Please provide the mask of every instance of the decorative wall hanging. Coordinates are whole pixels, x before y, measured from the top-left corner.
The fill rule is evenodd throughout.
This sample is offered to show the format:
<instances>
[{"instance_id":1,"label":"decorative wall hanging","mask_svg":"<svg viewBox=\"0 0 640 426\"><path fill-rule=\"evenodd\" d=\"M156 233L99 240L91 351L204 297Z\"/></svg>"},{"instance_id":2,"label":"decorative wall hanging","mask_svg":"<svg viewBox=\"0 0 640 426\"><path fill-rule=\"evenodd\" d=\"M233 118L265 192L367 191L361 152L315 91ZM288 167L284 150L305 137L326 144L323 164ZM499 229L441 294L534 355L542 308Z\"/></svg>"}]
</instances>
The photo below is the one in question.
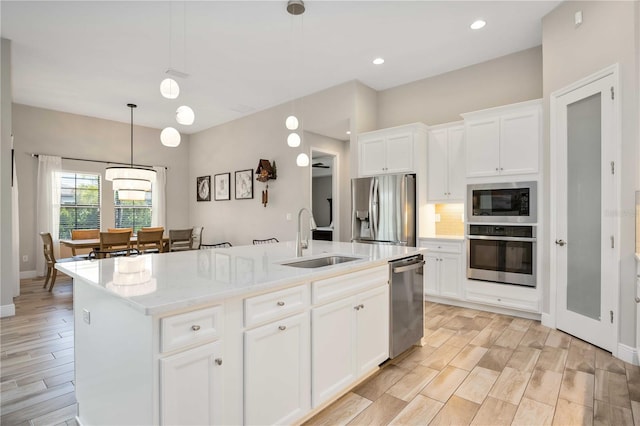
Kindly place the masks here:
<instances>
[{"instance_id":1,"label":"decorative wall hanging","mask_svg":"<svg viewBox=\"0 0 640 426\"><path fill-rule=\"evenodd\" d=\"M226 200L230 200L230 173L223 173L214 175L214 199L217 201Z\"/></svg>"},{"instance_id":2,"label":"decorative wall hanging","mask_svg":"<svg viewBox=\"0 0 640 426\"><path fill-rule=\"evenodd\" d=\"M275 160L272 165L269 160L261 159L260 158L258 166L256 170L257 180L266 184L265 188L262 192L261 202L266 208L268 201L268 181L277 179L277 170Z\"/></svg>"},{"instance_id":3,"label":"decorative wall hanging","mask_svg":"<svg viewBox=\"0 0 640 426\"><path fill-rule=\"evenodd\" d=\"M206 176L197 177L197 201L211 201L210 180L210 175Z\"/></svg>"},{"instance_id":4,"label":"decorative wall hanging","mask_svg":"<svg viewBox=\"0 0 640 426\"><path fill-rule=\"evenodd\" d=\"M253 172L252 168L247 170L237 171L235 173L235 199L253 199Z\"/></svg>"}]
</instances>

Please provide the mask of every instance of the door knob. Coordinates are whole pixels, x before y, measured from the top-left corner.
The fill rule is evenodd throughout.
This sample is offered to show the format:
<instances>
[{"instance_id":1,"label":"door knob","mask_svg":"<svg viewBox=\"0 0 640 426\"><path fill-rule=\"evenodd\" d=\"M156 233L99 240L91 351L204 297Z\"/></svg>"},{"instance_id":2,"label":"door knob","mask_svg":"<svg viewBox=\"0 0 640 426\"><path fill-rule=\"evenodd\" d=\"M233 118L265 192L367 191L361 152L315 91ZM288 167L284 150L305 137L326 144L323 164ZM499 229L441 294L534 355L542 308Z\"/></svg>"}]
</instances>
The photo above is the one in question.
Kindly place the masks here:
<instances>
[{"instance_id":1,"label":"door knob","mask_svg":"<svg viewBox=\"0 0 640 426\"><path fill-rule=\"evenodd\" d=\"M635 302L638 303L640 303L640 297L635 296L637 297L635 297Z\"/></svg>"},{"instance_id":2,"label":"door knob","mask_svg":"<svg viewBox=\"0 0 640 426\"><path fill-rule=\"evenodd\" d=\"M561 240L556 240L555 242L556 244L561 246L561 247L567 244L565 240L559 239Z\"/></svg>"}]
</instances>

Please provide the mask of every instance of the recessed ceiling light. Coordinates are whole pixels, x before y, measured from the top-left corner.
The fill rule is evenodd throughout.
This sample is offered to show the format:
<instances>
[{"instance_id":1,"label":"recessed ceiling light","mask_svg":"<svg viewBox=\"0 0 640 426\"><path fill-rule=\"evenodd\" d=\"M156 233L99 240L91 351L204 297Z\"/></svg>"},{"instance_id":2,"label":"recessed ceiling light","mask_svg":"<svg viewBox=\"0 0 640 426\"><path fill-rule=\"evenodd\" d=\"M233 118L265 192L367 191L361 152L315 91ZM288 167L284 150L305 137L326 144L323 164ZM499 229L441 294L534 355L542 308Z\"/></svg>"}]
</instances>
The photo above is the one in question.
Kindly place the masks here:
<instances>
[{"instance_id":1,"label":"recessed ceiling light","mask_svg":"<svg viewBox=\"0 0 640 426\"><path fill-rule=\"evenodd\" d=\"M487 23L483 20L479 19L475 21L470 25L470 28L475 30L483 28L486 24Z\"/></svg>"},{"instance_id":2,"label":"recessed ceiling light","mask_svg":"<svg viewBox=\"0 0 640 426\"><path fill-rule=\"evenodd\" d=\"M346 131L346 134L349 135L351 134L351 131Z\"/></svg>"},{"instance_id":3,"label":"recessed ceiling light","mask_svg":"<svg viewBox=\"0 0 640 426\"><path fill-rule=\"evenodd\" d=\"M376 58L371 62L376 65L380 65L384 63L386 61L383 58L379 57L377 58Z\"/></svg>"}]
</instances>

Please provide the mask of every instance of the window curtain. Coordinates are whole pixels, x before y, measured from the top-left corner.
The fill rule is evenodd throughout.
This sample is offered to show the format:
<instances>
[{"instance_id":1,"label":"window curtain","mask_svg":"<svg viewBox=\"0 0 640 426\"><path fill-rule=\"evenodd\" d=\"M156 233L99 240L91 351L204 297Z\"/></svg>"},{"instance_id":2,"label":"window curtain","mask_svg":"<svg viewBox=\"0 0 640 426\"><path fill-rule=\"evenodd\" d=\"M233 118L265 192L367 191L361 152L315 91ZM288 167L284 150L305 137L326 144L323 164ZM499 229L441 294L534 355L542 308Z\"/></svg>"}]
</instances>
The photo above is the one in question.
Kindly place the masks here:
<instances>
[{"instance_id":1,"label":"window curtain","mask_svg":"<svg viewBox=\"0 0 640 426\"><path fill-rule=\"evenodd\" d=\"M14 267L14 274L13 281L15 286L14 289L14 297L20 295L20 254L19 245L20 241L19 224L19 200L18 187L16 163L13 148L12 151L12 171L13 169L11 198L12 214L12 260Z\"/></svg>"},{"instance_id":2,"label":"window curtain","mask_svg":"<svg viewBox=\"0 0 640 426\"><path fill-rule=\"evenodd\" d=\"M166 168L162 166L154 166L153 168L156 172L156 180L152 187L152 207L151 226L155 227L158 226L166 227Z\"/></svg>"},{"instance_id":3,"label":"window curtain","mask_svg":"<svg viewBox=\"0 0 640 426\"><path fill-rule=\"evenodd\" d=\"M37 215L36 242L36 272L41 275L45 275L46 271L46 263L42 248L43 244L39 232L50 232L54 242L54 250L58 248L59 227L61 175L62 168L61 157L43 155L39 155L38 160L37 193L36 209ZM55 254L57 258L59 254L56 250Z\"/></svg>"}]
</instances>

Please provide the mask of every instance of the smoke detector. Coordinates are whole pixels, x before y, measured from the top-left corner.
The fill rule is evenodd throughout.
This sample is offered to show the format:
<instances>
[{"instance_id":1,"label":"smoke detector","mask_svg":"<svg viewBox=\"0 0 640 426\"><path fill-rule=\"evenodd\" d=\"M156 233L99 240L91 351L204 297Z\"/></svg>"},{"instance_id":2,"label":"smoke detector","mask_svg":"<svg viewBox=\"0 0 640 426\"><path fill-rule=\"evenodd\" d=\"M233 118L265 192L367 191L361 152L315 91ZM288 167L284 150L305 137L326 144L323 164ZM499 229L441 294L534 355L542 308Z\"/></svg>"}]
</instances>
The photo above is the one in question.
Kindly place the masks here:
<instances>
[{"instance_id":1,"label":"smoke detector","mask_svg":"<svg viewBox=\"0 0 640 426\"><path fill-rule=\"evenodd\" d=\"M289 0L287 4L287 12L292 15L300 15L304 13L305 11L305 6L303 1L301 0Z\"/></svg>"}]
</instances>

